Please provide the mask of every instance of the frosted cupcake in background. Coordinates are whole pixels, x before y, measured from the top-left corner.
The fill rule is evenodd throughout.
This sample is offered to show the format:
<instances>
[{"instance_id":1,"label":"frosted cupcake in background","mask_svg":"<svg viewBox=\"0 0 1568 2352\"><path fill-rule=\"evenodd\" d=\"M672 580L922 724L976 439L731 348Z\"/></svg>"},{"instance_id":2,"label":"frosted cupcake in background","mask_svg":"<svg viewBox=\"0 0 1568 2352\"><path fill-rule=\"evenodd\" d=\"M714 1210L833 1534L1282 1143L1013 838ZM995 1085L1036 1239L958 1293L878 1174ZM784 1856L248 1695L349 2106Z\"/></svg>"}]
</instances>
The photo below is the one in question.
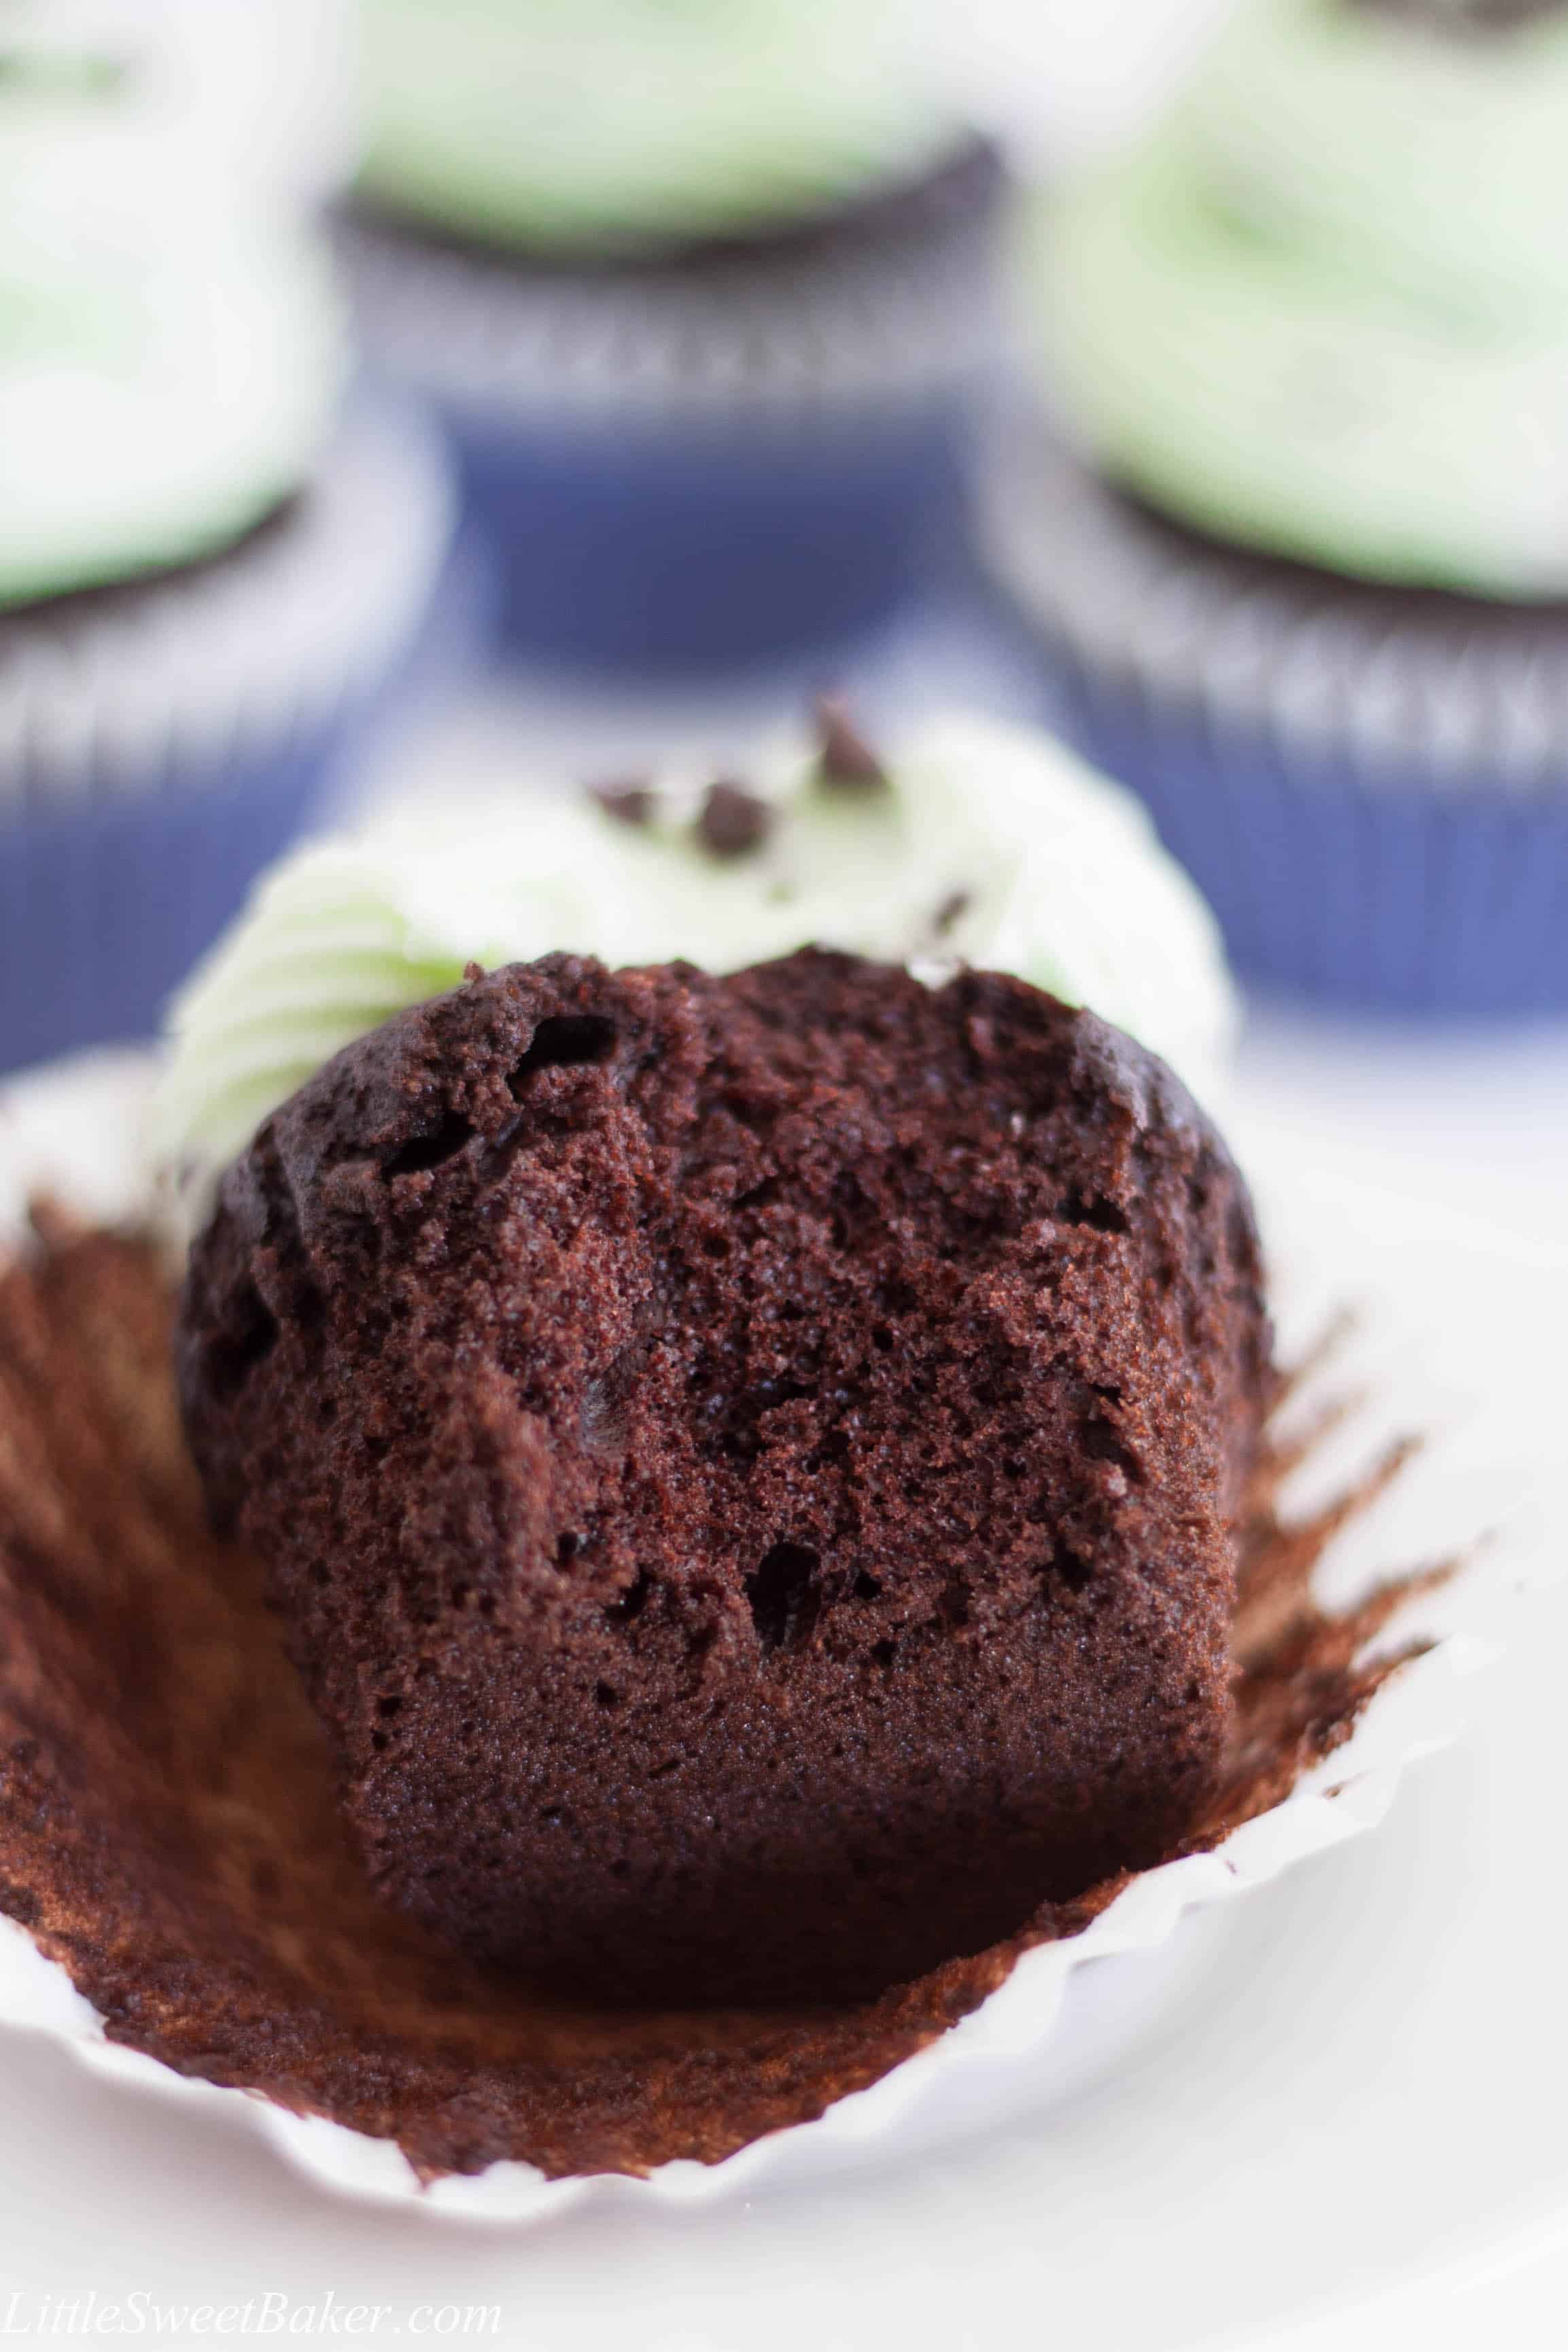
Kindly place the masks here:
<instances>
[{"instance_id":1,"label":"frosted cupcake in background","mask_svg":"<svg viewBox=\"0 0 1568 2352\"><path fill-rule=\"evenodd\" d=\"M369 0L363 16L367 157L346 242L371 357L440 399L456 433L474 508L487 518L506 571L507 635L519 646L640 667L725 660L835 639L880 617L917 573L930 536L952 521L972 396L993 358L992 247L1001 177L995 153L953 110L923 35L917 0Z\"/></svg>"},{"instance_id":2,"label":"frosted cupcake in background","mask_svg":"<svg viewBox=\"0 0 1568 2352\"><path fill-rule=\"evenodd\" d=\"M1463 1015L1568 1009L1568 11L1556 0L1259 0L1239 12L1180 103L1136 148L1032 225L1021 283L1042 387L1057 403L1068 446L1031 426L999 454L988 495L987 541L996 568L1044 628L1067 687L1067 720L1092 756L1135 786L1218 912L1239 968L1266 982L1349 1003Z\"/></svg>"},{"instance_id":3,"label":"frosted cupcake in background","mask_svg":"<svg viewBox=\"0 0 1568 2352\"><path fill-rule=\"evenodd\" d=\"M1168 1061L1205 1101L1222 1087L1237 1009L1214 924L1196 890L1163 851L1137 802L1039 731L956 712L873 747L832 701L821 705L812 740L765 748L744 779L692 769L507 803L451 801L300 847L264 877L247 908L174 1002L155 1123L157 1153L201 1192L269 1113L334 1053L399 1010L458 985L470 961L490 968L562 949L628 967L683 958L721 973L817 943L936 974L958 963L1010 971L1124 1028Z\"/></svg>"},{"instance_id":4,"label":"frosted cupcake in background","mask_svg":"<svg viewBox=\"0 0 1568 2352\"><path fill-rule=\"evenodd\" d=\"M450 534L452 499L442 454L425 429L390 406L340 417L345 342L323 259L271 187L224 176L199 125L182 139L151 16L89 39L64 13L17 11L0 85L0 1066L154 1028L163 996L235 908L249 878L292 835L319 785L412 651Z\"/></svg>"}]
</instances>

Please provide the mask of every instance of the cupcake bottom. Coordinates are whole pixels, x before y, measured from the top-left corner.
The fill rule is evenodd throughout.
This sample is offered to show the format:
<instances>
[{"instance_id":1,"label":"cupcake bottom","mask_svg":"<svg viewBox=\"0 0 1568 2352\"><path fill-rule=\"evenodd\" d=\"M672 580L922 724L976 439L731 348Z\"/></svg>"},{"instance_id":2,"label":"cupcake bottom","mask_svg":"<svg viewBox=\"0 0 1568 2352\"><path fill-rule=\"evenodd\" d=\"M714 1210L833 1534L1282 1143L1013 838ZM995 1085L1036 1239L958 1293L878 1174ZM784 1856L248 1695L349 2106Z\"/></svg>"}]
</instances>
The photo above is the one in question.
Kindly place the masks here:
<instances>
[{"instance_id":1,"label":"cupcake bottom","mask_svg":"<svg viewBox=\"0 0 1568 2352\"><path fill-rule=\"evenodd\" d=\"M447 468L429 428L400 409L367 407L348 421L319 479L295 504L224 556L159 579L39 605L0 619L0 1064L13 1067L78 1045L149 1034L167 995L235 911L252 877L288 842L343 761L361 749L396 691L460 659L465 635L449 611L433 634L425 618L444 577L465 598L473 564L449 573L453 503Z\"/></svg>"},{"instance_id":2,"label":"cupcake bottom","mask_svg":"<svg viewBox=\"0 0 1568 2352\"><path fill-rule=\"evenodd\" d=\"M707 426L679 433L519 429L505 415L447 404L444 409L470 513L484 517L498 568L497 641L509 652L624 668L665 671L743 663L854 638L888 617L959 530L967 417L956 402L892 417L874 429L851 423L768 436Z\"/></svg>"},{"instance_id":3,"label":"cupcake bottom","mask_svg":"<svg viewBox=\"0 0 1568 2352\"><path fill-rule=\"evenodd\" d=\"M235 763L222 773L131 803L75 807L0 831L0 1065L18 1066L79 1045L152 1034L164 999L239 905L249 879L297 833L346 732L340 724L267 760Z\"/></svg>"},{"instance_id":4,"label":"cupcake bottom","mask_svg":"<svg viewBox=\"0 0 1568 2352\"><path fill-rule=\"evenodd\" d=\"M996 346L991 245L1001 179L994 152L977 142L920 183L793 235L573 271L360 214L343 223L343 243L365 344L375 362L438 402L460 455L469 512L483 519L500 563L503 638L515 651L654 670L735 662L843 639L873 625L920 580L932 549L956 540L972 409Z\"/></svg>"},{"instance_id":5,"label":"cupcake bottom","mask_svg":"<svg viewBox=\"0 0 1568 2352\"><path fill-rule=\"evenodd\" d=\"M36 1252L0 1272L0 1397L11 1442L0 1454L0 1600L8 1631L0 1673L0 1906L65 1967L118 2042L211 2083L235 2084L399 2146L423 2178L522 2158L549 2176L643 2169L682 2158L712 2162L877 2080L979 2005L1030 1948L1082 1934L1127 1883L1109 1880L1071 1903L1043 1904L1020 1935L868 2001L799 2011L613 2011L552 1998L463 1958L377 1901L343 1841L328 1751L263 1601L256 1563L211 1536L181 1437L172 1381L167 1279L151 1246L70 1223L46 1216ZM1365 1652L1414 1586L1385 1583L1338 1616L1321 1612L1308 1594L1314 1562L1354 1507L1354 1498L1291 1530L1273 1517L1271 1491L1287 1453L1263 1479L1246 1533L1236 1629L1238 1716L1224 1787L1189 1846L1204 1852L1281 1802L1312 1765L1335 1749L1412 1647Z\"/></svg>"},{"instance_id":6,"label":"cupcake bottom","mask_svg":"<svg viewBox=\"0 0 1568 2352\"><path fill-rule=\"evenodd\" d=\"M1237 970L1262 986L1337 1005L1434 1017L1501 1017L1568 1012L1568 606L1506 607L1443 593L1376 587L1215 544L1125 499L1035 431L1023 431L1000 452L987 485L984 530L990 566L1041 635L1058 688L1061 725L1088 757L1141 793L1168 849L1187 867L1215 910Z\"/></svg>"},{"instance_id":7,"label":"cupcake bottom","mask_svg":"<svg viewBox=\"0 0 1568 2352\"><path fill-rule=\"evenodd\" d=\"M1089 673L1065 671L1066 728L1092 760L1140 792L1166 845L1194 877L1221 923L1233 966L1249 982L1328 1004L1437 1017L1506 1017L1568 1012L1568 801L1517 802L1479 777L1464 794L1430 795L1423 771L1381 776L1373 791L1354 759L1313 757L1309 746L1283 754L1267 731L1218 731L1200 711L1150 706Z\"/></svg>"}]
</instances>

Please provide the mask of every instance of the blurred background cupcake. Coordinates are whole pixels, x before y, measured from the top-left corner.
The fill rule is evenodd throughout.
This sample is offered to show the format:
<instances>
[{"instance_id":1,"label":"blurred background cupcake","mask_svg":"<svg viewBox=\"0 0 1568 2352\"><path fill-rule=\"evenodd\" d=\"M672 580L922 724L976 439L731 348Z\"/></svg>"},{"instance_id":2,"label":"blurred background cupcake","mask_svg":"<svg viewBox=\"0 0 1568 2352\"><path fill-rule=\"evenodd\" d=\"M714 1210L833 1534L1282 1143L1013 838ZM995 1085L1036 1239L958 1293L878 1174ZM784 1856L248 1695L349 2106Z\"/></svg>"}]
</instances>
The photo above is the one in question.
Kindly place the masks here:
<instances>
[{"instance_id":1,"label":"blurred background cupcake","mask_svg":"<svg viewBox=\"0 0 1568 2352\"><path fill-rule=\"evenodd\" d=\"M1055 406L1059 430L1027 423L1007 436L989 485L985 540L991 562L1044 631L1063 683L1068 722L1094 758L1136 786L1218 912L1243 973L1322 999L1423 1012L1494 1013L1568 1008L1568 10L1556 0L1248 0L1175 106L1124 154L1035 215L1022 277L1037 383Z\"/></svg>"},{"instance_id":2,"label":"blurred background cupcake","mask_svg":"<svg viewBox=\"0 0 1568 2352\"><path fill-rule=\"evenodd\" d=\"M246 114L186 7L78 8L44 0L6 10L0 89L0 1066L152 1028L166 991L233 912L249 878L287 839L411 658L449 540L453 501L444 457L425 427L392 403L343 404L347 352L333 293L298 201L333 176L337 112L321 89L304 118L289 113L276 79L256 85L279 110L259 124ZM257 50L278 61L280 16ZM230 24L243 58L246 8Z\"/></svg>"},{"instance_id":3,"label":"blurred background cupcake","mask_svg":"<svg viewBox=\"0 0 1568 2352\"><path fill-rule=\"evenodd\" d=\"M1002 175L994 148L967 127L919 0L367 0L362 17L367 152L346 237L363 336L375 362L439 398L456 437L472 509L483 513L504 568L506 636L528 651L645 669L740 661L843 640L882 617L917 579L933 548L952 538L973 396L994 360L992 247Z\"/></svg>"}]
</instances>

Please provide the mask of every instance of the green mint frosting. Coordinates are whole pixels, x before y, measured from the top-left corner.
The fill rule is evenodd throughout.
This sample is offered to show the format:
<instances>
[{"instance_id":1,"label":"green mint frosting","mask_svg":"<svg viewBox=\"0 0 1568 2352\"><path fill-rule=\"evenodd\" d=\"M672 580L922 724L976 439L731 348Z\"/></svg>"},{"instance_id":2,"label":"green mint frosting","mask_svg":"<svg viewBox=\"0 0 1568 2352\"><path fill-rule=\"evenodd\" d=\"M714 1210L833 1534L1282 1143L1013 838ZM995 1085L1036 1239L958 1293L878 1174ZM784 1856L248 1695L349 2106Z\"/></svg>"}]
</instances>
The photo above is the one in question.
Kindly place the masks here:
<instances>
[{"instance_id":1,"label":"green mint frosting","mask_svg":"<svg viewBox=\"0 0 1568 2352\"><path fill-rule=\"evenodd\" d=\"M830 730L827 767L820 747L783 747L762 760L750 788L698 775L661 777L601 795L535 793L503 804L444 804L298 849L277 865L172 1007L156 1124L162 1154L201 1184L246 1145L259 1122L333 1053L400 1009L458 984L470 961L488 968L563 949L625 966L682 958L723 971L820 942L923 969L959 961L1015 972L1132 1032L1207 1092L1224 1068L1236 1011L1214 923L1193 887L1160 847L1141 805L1043 734L966 715L931 721L891 747L885 766L852 759Z\"/></svg>"},{"instance_id":2,"label":"green mint frosting","mask_svg":"<svg viewBox=\"0 0 1568 2352\"><path fill-rule=\"evenodd\" d=\"M1442 23L1439 11L1348 5L1348 0L1258 0L1239 13L1176 108L1140 144L1031 225L1024 266L1047 366L1081 436L1107 469L1174 513L1223 537L1368 578L1527 599L1568 591L1568 14L1558 8L1485 36Z\"/></svg>"},{"instance_id":3,"label":"green mint frosting","mask_svg":"<svg viewBox=\"0 0 1568 2352\"><path fill-rule=\"evenodd\" d=\"M918 174L954 140L955 120L937 86L910 0L368 0L363 26L368 132L363 183L371 195L450 228L531 250L631 249L755 232L814 215L862 190Z\"/></svg>"},{"instance_id":4,"label":"green mint frosting","mask_svg":"<svg viewBox=\"0 0 1568 2352\"><path fill-rule=\"evenodd\" d=\"M0 608L180 563L228 543L307 480L329 425L343 367L337 313L321 257L275 197L228 167L199 109L183 118L158 56L128 16L122 44L95 48L41 9L21 10L0 55Z\"/></svg>"}]
</instances>

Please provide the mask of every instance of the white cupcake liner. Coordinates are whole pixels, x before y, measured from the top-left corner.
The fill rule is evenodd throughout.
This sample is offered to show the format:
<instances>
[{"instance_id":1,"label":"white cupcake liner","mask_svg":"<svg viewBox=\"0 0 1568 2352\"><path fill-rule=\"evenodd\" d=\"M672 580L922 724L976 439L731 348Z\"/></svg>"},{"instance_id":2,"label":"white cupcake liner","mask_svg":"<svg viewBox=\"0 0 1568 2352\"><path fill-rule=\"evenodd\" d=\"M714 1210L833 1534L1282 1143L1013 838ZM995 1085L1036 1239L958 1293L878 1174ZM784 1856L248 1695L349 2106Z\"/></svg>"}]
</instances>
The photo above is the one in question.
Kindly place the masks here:
<instances>
[{"instance_id":1,"label":"white cupcake liner","mask_svg":"<svg viewBox=\"0 0 1568 2352\"><path fill-rule=\"evenodd\" d=\"M1226 735L1272 737L1285 760L1304 745L1334 751L1370 782L1467 791L1478 776L1507 794L1562 793L1568 762L1568 607L1497 607L1497 614L1437 599L1420 612L1348 578L1341 584L1304 568L1276 566L1165 529L1112 489L1046 423L1020 412L998 423L980 478L978 529L982 561L1044 632L1086 674Z\"/></svg>"},{"instance_id":2,"label":"white cupcake liner","mask_svg":"<svg viewBox=\"0 0 1568 2352\"><path fill-rule=\"evenodd\" d=\"M667 2209L723 2202L780 2184L821 2182L856 2166L886 2162L981 2124L1026 2083L1045 2084L1113 2063L1128 2008L1146 2010L1155 1971L1171 1967L1183 1921L1264 1886L1295 1864L1375 1827L1411 1762L1448 1744L1463 1725L1466 1678L1494 1656L1504 1589L1523 1580L1500 1543L1481 1564L1405 1609L1385 1641L1428 1640L1434 1645L1380 1690L1346 1745L1304 1778L1285 1801L1239 1828L1214 1850L1141 1874L1081 1936L1029 1950L1003 1986L960 2023L866 2089L838 2101L821 2118L772 2134L716 2165L669 2162L641 2179L603 2174L552 2180L520 2161L422 2185L398 2148L319 2117L286 2112L258 2095L192 2079L105 2039L101 2019L16 1923L0 1919L0 2023L47 2035L90 2069L128 2087L245 2120L303 2174L337 2196L470 2221L524 2223L589 2203ZM1362 1362L1336 1363L1333 1382L1364 1375L1373 1399L1365 1421L1315 1453L1300 1502L1308 1508L1365 1462L1368 1445L1397 1428L1438 1426L1428 1458L1337 1548L1322 1579L1342 1603L1390 1570L1452 1558L1521 1492L1519 1466L1497 1455L1497 1433L1484 1419L1467 1433L1452 1387L1453 1356L1435 1386L1425 1377L1443 1346L1388 1303L1369 1314ZM96 1215L125 1211L147 1197L134 1145L150 1064L123 1055L47 1071L0 1096L0 1221L16 1222L26 1190L45 1181ZM1276 1248L1298 1284L1287 1296L1288 1341L1321 1326L1348 1281L1375 1290L1381 1253L1369 1244L1350 1268L1300 1262L1303 1237L1321 1262L1323 1199L1285 1186L1275 1199ZM1091 1959L1126 1962L1122 1973L1084 1970Z\"/></svg>"},{"instance_id":3,"label":"white cupcake liner","mask_svg":"<svg viewBox=\"0 0 1568 2352\"><path fill-rule=\"evenodd\" d=\"M341 223L341 248L365 345L373 361L439 399L531 423L582 426L683 419L778 424L817 415L912 408L964 389L986 373L998 348L996 235L998 187L956 187L945 204L938 182L926 201L917 190L878 233L863 232L852 218L814 236L759 241L694 259L598 267L537 266L354 213ZM983 181L989 157L956 164Z\"/></svg>"},{"instance_id":4,"label":"white cupcake liner","mask_svg":"<svg viewBox=\"0 0 1568 2352\"><path fill-rule=\"evenodd\" d=\"M381 681L415 635L453 534L456 498L447 457L434 430L407 404L382 399L355 404L293 510L225 556L104 599L62 600L0 619L0 822L162 788L181 776L229 769L319 726Z\"/></svg>"}]
</instances>

